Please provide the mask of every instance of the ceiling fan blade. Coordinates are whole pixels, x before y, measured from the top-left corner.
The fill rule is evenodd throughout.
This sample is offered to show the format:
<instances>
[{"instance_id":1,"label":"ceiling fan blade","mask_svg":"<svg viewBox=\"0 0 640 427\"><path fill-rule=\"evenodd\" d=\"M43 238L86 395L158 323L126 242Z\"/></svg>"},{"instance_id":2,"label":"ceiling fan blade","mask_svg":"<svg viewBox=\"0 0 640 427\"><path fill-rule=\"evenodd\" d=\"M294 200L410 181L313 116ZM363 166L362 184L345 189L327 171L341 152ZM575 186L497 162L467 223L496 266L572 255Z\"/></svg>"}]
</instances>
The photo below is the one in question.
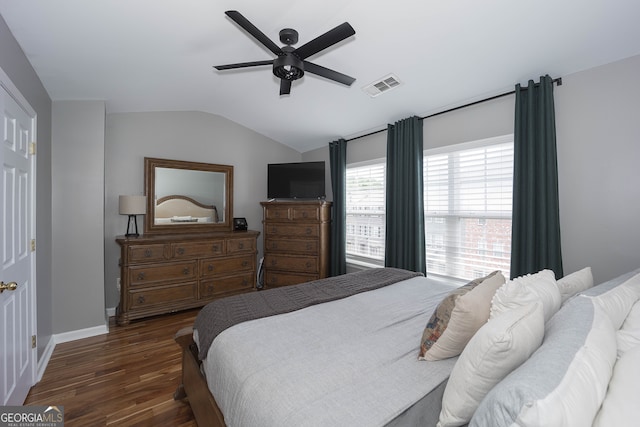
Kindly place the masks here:
<instances>
[{"instance_id":1,"label":"ceiling fan blade","mask_svg":"<svg viewBox=\"0 0 640 427\"><path fill-rule=\"evenodd\" d=\"M304 67L305 71L343 84L349 86L355 81L355 78L349 76L327 68L312 63L304 60Z\"/></svg>"},{"instance_id":2,"label":"ceiling fan blade","mask_svg":"<svg viewBox=\"0 0 640 427\"><path fill-rule=\"evenodd\" d=\"M317 53L355 34L355 30L346 22L330 30L296 49L294 52L300 59L304 59Z\"/></svg>"},{"instance_id":3,"label":"ceiling fan blade","mask_svg":"<svg viewBox=\"0 0 640 427\"><path fill-rule=\"evenodd\" d=\"M281 55L283 53L280 47L278 46L263 33L241 14L237 11L233 10L229 10L224 13L228 16L244 29L258 41L266 47L272 52L277 55Z\"/></svg>"},{"instance_id":4,"label":"ceiling fan blade","mask_svg":"<svg viewBox=\"0 0 640 427\"><path fill-rule=\"evenodd\" d=\"M242 68L248 67L268 65L272 65L273 64L273 60L266 60L262 61L259 61L249 62L230 64L225 65L213 66L218 70L224 70Z\"/></svg>"},{"instance_id":5,"label":"ceiling fan blade","mask_svg":"<svg viewBox=\"0 0 640 427\"><path fill-rule=\"evenodd\" d=\"M292 81L284 79L281 79L280 88L280 95L286 95L290 94L291 89Z\"/></svg>"}]
</instances>

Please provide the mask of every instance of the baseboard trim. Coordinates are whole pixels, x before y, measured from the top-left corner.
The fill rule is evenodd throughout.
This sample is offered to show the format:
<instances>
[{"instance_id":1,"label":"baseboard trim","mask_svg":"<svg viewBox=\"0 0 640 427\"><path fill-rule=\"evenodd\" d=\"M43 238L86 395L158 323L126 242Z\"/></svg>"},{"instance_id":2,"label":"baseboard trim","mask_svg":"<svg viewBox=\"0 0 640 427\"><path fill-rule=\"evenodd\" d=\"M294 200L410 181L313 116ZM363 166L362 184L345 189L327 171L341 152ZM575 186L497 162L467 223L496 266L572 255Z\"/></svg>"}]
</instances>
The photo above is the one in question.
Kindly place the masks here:
<instances>
[{"instance_id":1,"label":"baseboard trim","mask_svg":"<svg viewBox=\"0 0 640 427\"><path fill-rule=\"evenodd\" d=\"M42 355L39 359L37 365L37 369L36 376L37 374L36 383L40 381L42 378L55 348L55 340L53 336L51 336L45 347Z\"/></svg>"},{"instance_id":2,"label":"baseboard trim","mask_svg":"<svg viewBox=\"0 0 640 427\"><path fill-rule=\"evenodd\" d=\"M106 334L109 332L107 324L100 326L62 333L54 335L55 344L58 344L77 340L91 337Z\"/></svg>"},{"instance_id":3,"label":"baseboard trim","mask_svg":"<svg viewBox=\"0 0 640 427\"><path fill-rule=\"evenodd\" d=\"M106 314L107 318L112 317L114 317L116 314L116 307L111 307L113 308L107 308L106 310Z\"/></svg>"}]
</instances>

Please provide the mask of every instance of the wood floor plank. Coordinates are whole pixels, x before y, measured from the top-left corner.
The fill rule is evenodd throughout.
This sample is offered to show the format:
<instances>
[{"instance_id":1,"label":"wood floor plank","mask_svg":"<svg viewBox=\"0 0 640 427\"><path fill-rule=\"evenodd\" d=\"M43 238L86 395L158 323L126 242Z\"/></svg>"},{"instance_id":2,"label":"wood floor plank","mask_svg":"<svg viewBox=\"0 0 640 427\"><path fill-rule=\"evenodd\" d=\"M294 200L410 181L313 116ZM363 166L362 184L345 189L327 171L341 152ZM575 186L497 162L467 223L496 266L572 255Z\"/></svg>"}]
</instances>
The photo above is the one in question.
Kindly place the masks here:
<instances>
[{"instance_id":1,"label":"wood floor plank","mask_svg":"<svg viewBox=\"0 0 640 427\"><path fill-rule=\"evenodd\" d=\"M173 336L180 328L192 325L199 310L193 310L136 321L126 326L117 326L111 320L108 334L57 345L41 381L32 388L24 405L64 405L65 426L161 426L193 427L197 426L188 403L173 401L173 394L181 380L181 355L179 346L173 341Z\"/></svg>"}]
</instances>

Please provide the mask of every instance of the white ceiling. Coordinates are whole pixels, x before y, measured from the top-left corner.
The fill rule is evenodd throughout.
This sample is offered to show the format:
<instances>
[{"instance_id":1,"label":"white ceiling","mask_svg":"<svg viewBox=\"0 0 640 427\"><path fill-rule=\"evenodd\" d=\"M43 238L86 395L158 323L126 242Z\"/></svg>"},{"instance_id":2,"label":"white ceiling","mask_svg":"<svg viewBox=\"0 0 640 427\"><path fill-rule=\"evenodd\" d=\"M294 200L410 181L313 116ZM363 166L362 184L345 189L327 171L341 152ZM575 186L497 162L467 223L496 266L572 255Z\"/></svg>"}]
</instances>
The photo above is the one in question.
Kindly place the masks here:
<instances>
[{"instance_id":1,"label":"white ceiling","mask_svg":"<svg viewBox=\"0 0 640 427\"><path fill-rule=\"evenodd\" d=\"M105 100L108 113L124 112L196 110L217 114L303 152L326 145L331 140L358 136L414 114L420 116L512 89L516 85L549 73L553 78L640 54L640 2L636 0L396 0L388 2L353 0L0 0L0 11L53 100ZM347 20L354 28L357 34L307 60L357 78L351 88L308 73L293 84L290 96L279 96L279 84L269 66L221 72L212 69L213 65L273 59L273 54L254 40L223 13L231 8L240 12L279 46L278 31L288 26L300 33L299 46ZM404 85L375 98L368 96L361 88L393 72Z\"/></svg>"}]
</instances>

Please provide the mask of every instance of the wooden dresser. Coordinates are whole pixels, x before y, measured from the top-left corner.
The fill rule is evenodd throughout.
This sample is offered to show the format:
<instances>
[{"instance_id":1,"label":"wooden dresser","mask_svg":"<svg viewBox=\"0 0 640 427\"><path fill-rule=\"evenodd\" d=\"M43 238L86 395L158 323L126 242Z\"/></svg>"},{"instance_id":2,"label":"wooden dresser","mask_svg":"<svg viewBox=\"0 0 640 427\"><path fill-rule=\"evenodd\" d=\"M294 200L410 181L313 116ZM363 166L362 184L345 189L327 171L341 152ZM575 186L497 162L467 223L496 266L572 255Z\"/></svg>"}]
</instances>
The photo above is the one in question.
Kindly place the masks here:
<instances>
[{"instance_id":1,"label":"wooden dresser","mask_svg":"<svg viewBox=\"0 0 640 427\"><path fill-rule=\"evenodd\" d=\"M264 283L266 288L290 285L327 277L329 273L329 266L331 211L331 202L321 201L275 201L261 203L263 208L264 244Z\"/></svg>"},{"instance_id":2,"label":"wooden dresser","mask_svg":"<svg viewBox=\"0 0 640 427\"><path fill-rule=\"evenodd\" d=\"M201 306L216 298L255 290L256 276L257 237L261 234L256 231L244 231L238 232L224 231L197 234L155 235L151 236L129 237L119 236L116 240L121 247L121 279L120 302L117 312L117 324L128 324L131 320Z\"/></svg>"}]
</instances>

